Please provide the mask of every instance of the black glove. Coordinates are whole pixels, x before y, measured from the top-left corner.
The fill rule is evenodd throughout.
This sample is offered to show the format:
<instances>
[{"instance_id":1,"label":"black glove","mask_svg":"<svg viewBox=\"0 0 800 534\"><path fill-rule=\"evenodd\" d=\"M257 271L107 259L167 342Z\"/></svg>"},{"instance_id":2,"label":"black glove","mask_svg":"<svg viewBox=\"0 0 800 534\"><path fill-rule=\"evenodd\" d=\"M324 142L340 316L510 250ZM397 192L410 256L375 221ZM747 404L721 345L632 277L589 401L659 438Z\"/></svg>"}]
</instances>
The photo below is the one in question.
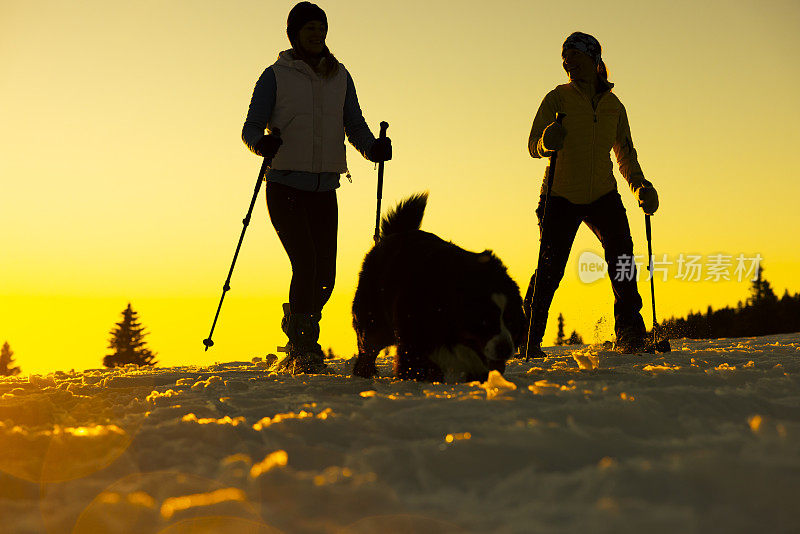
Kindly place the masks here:
<instances>
[{"instance_id":1,"label":"black glove","mask_svg":"<svg viewBox=\"0 0 800 534\"><path fill-rule=\"evenodd\" d=\"M385 137L376 139L372 146L370 147L368 158L371 161L376 163L391 160L392 156L391 138Z\"/></svg>"},{"instance_id":2,"label":"black glove","mask_svg":"<svg viewBox=\"0 0 800 534\"><path fill-rule=\"evenodd\" d=\"M562 125L556 121L547 126L543 132L542 139L542 145L545 151L551 152L561 150L563 147L566 131Z\"/></svg>"},{"instance_id":3,"label":"black glove","mask_svg":"<svg viewBox=\"0 0 800 534\"><path fill-rule=\"evenodd\" d=\"M277 135L269 134L264 136L255 144L255 153L262 157L270 159L274 158L274 157L282 143L282 139Z\"/></svg>"},{"instance_id":4,"label":"black glove","mask_svg":"<svg viewBox=\"0 0 800 534\"><path fill-rule=\"evenodd\" d=\"M659 201L657 192L651 183L645 180L635 191L635 195L640 206L646 214L651 215L655 213L659 206Z\"/></svg>"}]
</instances>

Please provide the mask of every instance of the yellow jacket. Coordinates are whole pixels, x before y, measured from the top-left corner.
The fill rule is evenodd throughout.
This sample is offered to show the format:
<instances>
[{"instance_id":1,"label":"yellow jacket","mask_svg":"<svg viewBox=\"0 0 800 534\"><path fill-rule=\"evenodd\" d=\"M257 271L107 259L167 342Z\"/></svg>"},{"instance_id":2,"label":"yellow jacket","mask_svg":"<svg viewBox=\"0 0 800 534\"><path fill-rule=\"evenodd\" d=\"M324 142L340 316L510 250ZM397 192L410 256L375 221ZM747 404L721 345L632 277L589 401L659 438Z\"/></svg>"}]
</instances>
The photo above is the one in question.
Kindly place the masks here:
<instances>
[{"instance_id":1,"label":"yellow jacket","mask_svg":"<svg viewBox=\"0 0 800 534\"><path fill-rule=\"evenodd\" d=\"M534 159L553 155L542 147L542 135L545 128L555 120L556 112L564 112L563 126L566 132L563 148L558 151L552 194L565 198L575 204L588 204L617 188L609 152L614 149L620 172L634 193L642 185L646 183L632 141L626 111L620 100L609 89L597 95L592 101L573 83L558 86L545 96L534 119L529 139L529 152ZM547 170L541 192L546 192Z\"/></svg>"}]
</instances>

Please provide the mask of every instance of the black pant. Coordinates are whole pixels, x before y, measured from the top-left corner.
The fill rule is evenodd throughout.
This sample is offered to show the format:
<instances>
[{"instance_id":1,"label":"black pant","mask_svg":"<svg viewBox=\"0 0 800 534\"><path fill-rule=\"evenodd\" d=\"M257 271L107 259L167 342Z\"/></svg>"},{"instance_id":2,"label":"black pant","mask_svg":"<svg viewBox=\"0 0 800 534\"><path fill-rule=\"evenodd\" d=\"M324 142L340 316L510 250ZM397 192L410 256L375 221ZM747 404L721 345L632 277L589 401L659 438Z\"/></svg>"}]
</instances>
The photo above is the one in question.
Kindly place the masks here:
<instances>
[{"instance_id":1,"label":"black pant","mask_svg":"<svg viewBox=\"0 0 800 534\"><path fill-rule=\"evenodd\" d=\"M267 205L271 221L283 246L288 254L292 268L292 276L289 294L291 313L314 313L319 314L331 295L335 281L337 244L338 206L335 191L316 192L304 191L274 182L268 182L266 190Z\"/></svg>"},{"instance_id":2,"label":"black pant","mask_svg":"<svg viewBox=\"0 0 800 534\"><path fill-rule=\"evenodd\" d=\"M645 334L646 330L641 314L642 300L637 288L635 271L625 268L627 274L617 281L618 257L627 255L630 265L633 261L633 244L626 214L619 193L615 190L586 205L573 204L564 198L556 196L549 197L545 218L542 220L545 198L542 194L536 213L539 219L541 246L540 260L537 270L532 277L526 294L524 306L527 314L533 313L531 332L531 341L533 345L541 344L545 329L549 309L555 292L563 276L573 242L580 224L585 222L602 244L615 299L614 303L615 331L618 338L622 332L637 334Z\"/></svg>"}]
</instances>

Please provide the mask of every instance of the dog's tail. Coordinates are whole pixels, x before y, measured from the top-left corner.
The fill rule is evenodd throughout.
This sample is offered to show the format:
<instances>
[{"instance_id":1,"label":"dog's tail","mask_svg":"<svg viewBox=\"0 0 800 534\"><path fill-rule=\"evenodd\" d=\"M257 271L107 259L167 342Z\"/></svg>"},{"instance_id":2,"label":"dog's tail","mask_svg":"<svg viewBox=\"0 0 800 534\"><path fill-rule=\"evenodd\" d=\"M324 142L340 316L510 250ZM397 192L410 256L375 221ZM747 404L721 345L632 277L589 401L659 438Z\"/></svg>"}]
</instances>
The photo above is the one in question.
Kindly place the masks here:
<instances>
[{"instance_id":1,"label":"dog's tail","mask_svg":"<svg viewBox=\"0 0 800 534\"><path fill-rule=\"evenodd\" d=\"M420 228L427 202L428 196L427 192L415 194L401 201L394 209L389 211L382 219L380 237L382 238L391 234L416 230Z\"/></svg>"}]
</instances>

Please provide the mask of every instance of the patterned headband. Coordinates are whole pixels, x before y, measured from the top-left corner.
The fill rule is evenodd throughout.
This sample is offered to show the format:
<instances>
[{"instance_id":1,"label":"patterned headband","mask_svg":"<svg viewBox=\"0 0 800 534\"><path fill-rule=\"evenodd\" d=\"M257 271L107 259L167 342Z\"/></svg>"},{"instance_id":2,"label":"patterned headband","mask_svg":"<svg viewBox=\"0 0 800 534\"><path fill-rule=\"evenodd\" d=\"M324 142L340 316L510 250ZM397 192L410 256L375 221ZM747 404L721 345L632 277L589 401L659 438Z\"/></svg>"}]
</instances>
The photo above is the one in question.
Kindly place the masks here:
<instances>
[{"instance_id":1,"label":"patterned headband","mask_svg":"<svg viewBox=\"0 0 800 534\"><path fill-rule=\"evenodd\" d=\"M599 41L591 35L580 32L573 32L565 41L562 48L562 57L568 49L575 49L586 54L594 60L595 64L599 64L601 60L601 47Z\"/></svg>"}]
</instances>

